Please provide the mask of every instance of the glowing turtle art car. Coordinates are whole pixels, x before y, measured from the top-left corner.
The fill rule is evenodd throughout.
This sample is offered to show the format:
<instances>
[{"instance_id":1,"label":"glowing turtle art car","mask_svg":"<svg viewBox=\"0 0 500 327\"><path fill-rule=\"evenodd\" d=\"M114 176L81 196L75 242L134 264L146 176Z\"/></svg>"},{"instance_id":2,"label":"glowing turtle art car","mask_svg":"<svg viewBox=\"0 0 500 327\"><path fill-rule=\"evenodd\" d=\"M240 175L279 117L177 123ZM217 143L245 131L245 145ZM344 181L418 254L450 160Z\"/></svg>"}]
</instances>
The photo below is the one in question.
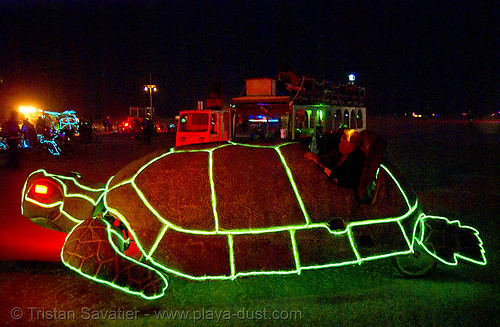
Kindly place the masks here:
<instances>
[{"instance_id":1,"label":"glowing turtle art car","mask_svg":"<svg viewBox=\"0 0 500 327\"><path fill-rule=\"evenodd\" d=\"M40 169L29 176L23 189L22 210L24 215L41 226L69 233L62 250L61 257L64 264L84 276L147 299L163 296L168 284L166 276L170 274L193 280L230 280L247 275L300 274L303 270L342 266L393 256L399 270L408 276L423 275L430 271L438 261L451 265L456 265L458 258L478 264L487 264L478 231L446 218L423 215L415 195L405 191L385 165L377 166L373 182L377 190L370 201L357 201L353 191L337 187L309 160L304 157L305 149L298 142L264 146L247 145L228 142L191 145L172 149L168 152L151 154L128 165L103 184L89 182L77 174L57 175Z\"/></svg>"}]
</instances>

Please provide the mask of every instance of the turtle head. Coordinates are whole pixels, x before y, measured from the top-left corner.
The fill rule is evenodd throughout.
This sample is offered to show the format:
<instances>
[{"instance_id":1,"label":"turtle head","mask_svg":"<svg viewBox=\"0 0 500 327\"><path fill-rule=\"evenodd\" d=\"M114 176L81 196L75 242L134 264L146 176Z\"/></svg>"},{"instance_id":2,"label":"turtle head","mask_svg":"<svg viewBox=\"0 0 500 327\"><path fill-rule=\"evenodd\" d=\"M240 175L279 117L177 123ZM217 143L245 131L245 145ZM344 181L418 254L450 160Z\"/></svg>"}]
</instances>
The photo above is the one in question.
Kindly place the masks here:
<instances>
[{"instance_id":1,"label":"turtle head","mask_svg":"<svg viewBox=\"0 0 500 327\"><path fill-rule=\"evenodd\" d=\"M47 173L45 170L40 170L31 174L24 185L21 203L22 214L36 224L49 229L68 233L78 224L85 219L91 217L96 205L104 191L104 188L97 188L84 185L79 174L72 173L59 175Z\"/></svg>"}]
</instances>

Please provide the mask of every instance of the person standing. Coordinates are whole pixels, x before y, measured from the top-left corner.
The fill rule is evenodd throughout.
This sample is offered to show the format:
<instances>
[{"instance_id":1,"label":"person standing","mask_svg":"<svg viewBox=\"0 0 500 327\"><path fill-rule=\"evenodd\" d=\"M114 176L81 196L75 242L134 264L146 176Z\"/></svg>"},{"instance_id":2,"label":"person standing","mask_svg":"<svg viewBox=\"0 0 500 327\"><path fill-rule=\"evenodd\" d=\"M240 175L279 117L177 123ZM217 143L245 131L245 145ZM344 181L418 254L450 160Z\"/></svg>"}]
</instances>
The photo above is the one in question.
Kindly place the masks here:
<instances>
[{"instance_id":1,"label":"person standing","mask_svg":"<svg viewBox=\"0 0 500 327\"><path fill-rule=\"evenodd\" d=\"M9 154L7 166L10 168L16 169L18 166L18 148L20 137L20 131L17 112L16 111L12 111L9 119L2 124L2 136L6 138L9 149Z\"/></svg>"},{"instance_id":2,"label":"person standing","mask_svg":"<svg viewBox=\"0 0 500 327\"><path fill-rule=\"evenodd\" d=\"M34 126L30 123L28 119L23 120L23 127L22 125L21 131L24 135L24 139L27 147L31 149L35 147L37 139L37 135Z\"/></svg>"},{"instance_id":3,"label":"person standing","mask_svg":"<svg viewBox=\"0 0 500 327\"><path fill-rule=\"evenodd\" d=\"M152 137L154 130L154 124L152 120L151 115L148 113L146 117L143 120L142 128L143 130L144 141L148 143L149 144L151 143Z\"/></svg>"}]
</instances>

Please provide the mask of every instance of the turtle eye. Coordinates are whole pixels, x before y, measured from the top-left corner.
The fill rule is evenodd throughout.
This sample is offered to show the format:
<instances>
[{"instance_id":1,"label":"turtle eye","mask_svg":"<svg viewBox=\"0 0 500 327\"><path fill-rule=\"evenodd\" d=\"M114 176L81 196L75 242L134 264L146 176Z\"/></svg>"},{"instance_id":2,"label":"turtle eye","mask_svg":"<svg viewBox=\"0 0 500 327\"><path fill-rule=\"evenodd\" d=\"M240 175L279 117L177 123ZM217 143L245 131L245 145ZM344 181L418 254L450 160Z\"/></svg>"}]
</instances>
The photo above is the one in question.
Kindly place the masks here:
<instances>
[{"instance_id":1,"label":"turtle eye","mask_svg":"<svg viewBox=\"0 0 500 327\"><path fill-rule=\"evenodd\" d=\"M63 195L60 188L54 181L47 179L37 179L32 185L29 190L27 197L40 202L45 203L52 203L61 200Z\"/></svg>"},{"instance_id":2,"label":"turtle eye","mask_svg":"<svg viewBox=\"0 0 500 327\"><path fill-rule=\"evenodd\" d=\"M40 196L44 196L48 195L51 190L49 189L47 185L41 184L38 184L34 185L34 193Z\"/></svg>"}]
</instances>

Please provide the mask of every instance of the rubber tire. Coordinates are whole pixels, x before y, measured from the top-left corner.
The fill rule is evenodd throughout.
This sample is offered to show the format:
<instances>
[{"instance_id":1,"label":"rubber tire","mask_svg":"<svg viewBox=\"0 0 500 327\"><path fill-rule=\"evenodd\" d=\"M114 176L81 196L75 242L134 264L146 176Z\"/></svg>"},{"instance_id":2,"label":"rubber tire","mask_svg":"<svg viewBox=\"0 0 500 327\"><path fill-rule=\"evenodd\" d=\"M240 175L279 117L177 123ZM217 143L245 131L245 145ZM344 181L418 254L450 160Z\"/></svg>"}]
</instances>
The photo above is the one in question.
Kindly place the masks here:
<instances>
[{"instance_id":1,"label":"rubber tire","mask_svg":"<svg viewBox=\"0 0 500 327\"><path fill-rule=\"evenodd\" d=\"M435 269L438 263L438 261L425 250L419 243L415 243L415 247L414 252L406 255L397 256L393 257L392 261L395 268L399 273L405 277L410 278L419 278L427 276L432 273ZM434 249L432 244L425 245L432 251Z\"/></svg>"}]
</instances>

